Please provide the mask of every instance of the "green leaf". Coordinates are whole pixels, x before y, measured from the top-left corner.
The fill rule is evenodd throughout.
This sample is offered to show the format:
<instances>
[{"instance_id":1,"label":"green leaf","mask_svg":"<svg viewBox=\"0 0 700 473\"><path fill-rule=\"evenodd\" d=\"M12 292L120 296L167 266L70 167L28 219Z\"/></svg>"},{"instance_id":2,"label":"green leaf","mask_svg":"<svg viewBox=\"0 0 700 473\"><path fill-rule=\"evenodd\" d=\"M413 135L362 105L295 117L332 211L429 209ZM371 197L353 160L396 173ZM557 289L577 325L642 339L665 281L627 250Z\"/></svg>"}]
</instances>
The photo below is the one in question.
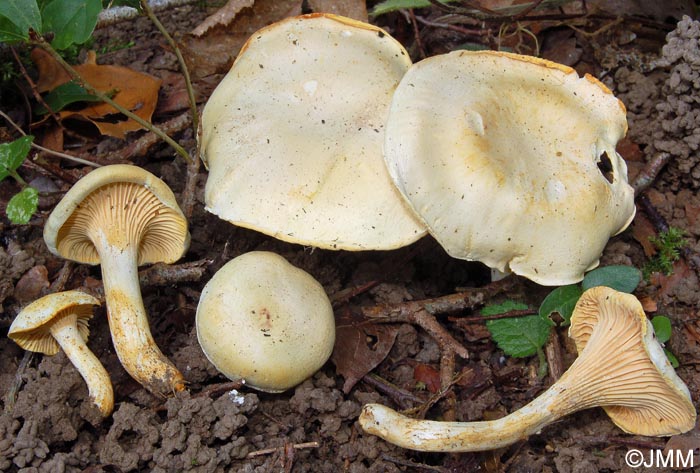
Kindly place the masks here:
<instances>
[{"instance_id":1,"label":"green leaf","mask_svg":"<svg viewBox=\"0 0 700 473\"><path fill-rule=\"evenodd\" d=\"M28 37L26 34L22 34L21 30L6 18L0 16L0 43L2 42L11 43L24 41L28 39Z\"/></svg>"},{"instance_id":2,"label":"green leaf","mask_svg":"<svg viewBox=\"0 0 700 473\"><path fill-rule=\"evenodd\" d=\"M430 2L426 0L386 0L377 4L376 4L369 14L374 17L401 9L422 8L430 6Z\"/></svg>"},{"instance_id":3,"label":"green leaf","mask_svg":"<svg viewBox=\"0 0 700 473\"><path fill-rule=\"evenodd\" d=\"M0 181L7 177L19 167L27 156L34 138L33 136L27 135L11 142L0 144Z\"/></svg>"},{"instance_id":4,"label":"green leaf","mask_svg":"<svg viewBox=\"0 0 700 473\"><path fill-rule=\"evenodd\" d=\"M612 265L595 269L586 274L581 284L584 291L593 287L600 286L606 286L622 292L631 293L636 289L641 279L641 272L636 268L631 266L617 265Z\"/></svg>"},{"instance_id":5,"label":"green leaf","mask_svg":"<svg viewBox=\"0 0 700 473\"><path fill-rule=\"evenodd\" d=\"M673 353L669 350L664 348L664 351L671 365L674 369L679 367L680 364L678 360Z\"/></svg>"},{"instance_id":6,"label":"green leaf","mask_svg":"<svg viewBox=\"0 0 700 473\"><path fill-rule=\"evenodd\" d=\"M6 210L7 216L12 223L17 224L27 224L36 211L38 206L38 192L35 188L28 186L11 198L8 203Z\"/></svg>"},{"instance_id":7,"label":"green leaf","mask_svg":"<svg viewBox=\"0 0 700 473\"><path fill-rule=\"evenodd\" d=\"M670 339L672 332L671 322L669 318L665 316L656 316L651 319L651 321L657 340L661 343L666 343Z\"/></svg>"},{"instance_id":8,"label":"green leaf","mask_svg":"<svg viewBox=\"0 0 700 473\"><path fill-rule=\"evenodd\" d=\"M89 93L77 83L71 81L58 86L50 92L44 96L44 100L51 110L55 112L59 111L68 105L78 102L98 102L101 100L94 95ZM37 114L45 114L49 111L42 105L38 105L34 111Z\"/></svg>"},{"instance_id":9,"label":"green leaf","mask_svg":"<svg viewBox=\"0 0 700 473\"><path fill-rule=\"evenodd\" d=\"M44 31L50 31L54 33L54 38L51 44L55 49L62 50L74 44L82 44L90 38L96 25L98 16L102 9L101 0L53 0L43 9Z\"/></svg>"},{"instance_id":10,"label":"green leaf","mask_svg":"<svg viewBox=\"0 0 700 473\"><path fill-rule=\"evenodd\" d=\"M552 324L551 315L556 312L564 319L563 326L569 325L573 310L577 302L582 294L582 290L579 285L565 285L557 288L550 292L540 305L539 312L539 316L544 320Z\"/></svg>"},{"instance_id":11,"label":"green leaf","mask_svg":"<svg viewBox=\"0 0 700 473\"><path fill-rule=\"evenodd\" d=\"M515 357L526 357L536 354L545 344L549 336L551 324L537 315L492 320L486 321L486 326L497 345L507 355ZM481 311L481 315L494 315L511 311L527 309L527 305L511 301L507 301L502 304L486 306Z\"/></svg>"},{"instance_id":12,"label":"green leaf","mask_svg":"<svg viewBox=\"0 0 700 473\"><path fill-rule=\"evenodd\" d=\"M32 29L37 32L42 32L41 27L41 15L36 0L2 0L0 3L0 18L7 20L0 23L0 41L7 41L19 39L23 40L27 40L29 30ZM14 27L7 32L9 22Z\"/></svg>"}]
</instances>

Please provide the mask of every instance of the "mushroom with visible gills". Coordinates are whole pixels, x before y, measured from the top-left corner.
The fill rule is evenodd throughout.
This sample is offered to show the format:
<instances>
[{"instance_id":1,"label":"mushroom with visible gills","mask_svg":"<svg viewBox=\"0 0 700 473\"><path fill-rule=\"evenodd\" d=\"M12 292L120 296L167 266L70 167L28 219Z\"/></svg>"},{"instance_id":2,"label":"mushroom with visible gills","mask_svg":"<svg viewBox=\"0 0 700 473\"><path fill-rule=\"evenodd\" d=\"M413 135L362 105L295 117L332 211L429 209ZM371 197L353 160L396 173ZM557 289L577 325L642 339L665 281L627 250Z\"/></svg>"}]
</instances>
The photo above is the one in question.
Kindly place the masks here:
<instances>
[{"instance_id":1,"label":"mushroom with visible gills","mask_svg":"<svg viewBox=\"0 0 700 473\"><path fill-rule=\"evenodd\" d=\"M79 372L87 384L89 396L103 417L108 417L113 409L114 401L112 385L108 374L102 364L86 345L89 333L88 321L93 317L92 307L100 304L96 298L80 291L66 291L47 295L26 306L16 317L9 329L8 336L25 350L42 353L51 356L55 355L60 347Z\"/></svg>"},{"instance_id":2,"label":"mushroom with visible gills","mask_svg":"<svg viewBox=\"0 0 700 473\"><path fill-rule=\"evenodd\" d=\"M398 41L374 25L331 14L311 14L286 19L268 26L253 34L241 50L231 69L212 94L202 113L201 158L209 170L205 191L206 210L236 225L259 231L285 241L327 249L360 250L386 250L408 245L426 234L426 228L413 214L392 183L383 160L384 127L392 94L411 62L408 54Z\"/></svg>"},{"instance_id":3,"label":"mushroom with visible gills","mask_svg":"<svg viewBox=\"0 0 700 473\"><path fill-rule=\"evenodd\" d=\"M295 386L314 374L330 357L335 342L335 322L331 304L322 286L311 275L287 262L284 258L271 252L253 251L234 258L222 267L203 288L196 314L196 327L198 340L206 356L218 370L230 379L243 379L247 385L264 392L281 392Z\"/></svg>"},{"instance_id":4,"label":"mushroom with visible gills","mask_svg":"<svg viewBox=\"0 0 700 473\"><path fill-rule=\"evenodd\" d=\"M190 239L187 222L172 192L163 181L140 167L128 165L112 165L98 168L79 180L66 194L48 217L44 230L44 240L52 253L85 264L100 264L102 273L110 331L117 355L128 373L151 392L165 397L184 388L184 378L177 368L162 354L152 337L139 285L138 266L155 262L171 263L180 258L188 248Z\"/></svg>"},{"instance_id":5,"label":"mushroom with visible gills","mask_svg":"<svg viewBox=\"0 0 700 473\"><path fill-rule=\"evenodd\" d=\"M627 433L650 436L671 436L689 431L695 425L696 413L688 389L672 368L639 302L634 296L601 286L589 289L581 296L573 312L569 334L576 344L579 356L559 380L532 402L506 417L490 421L468 422L442 422L411 419L385 406L374 404L365 405L358 421L364 430L401 447L422 451L459 452L490 450L509 445L539 431L545 426L564 416L583 409L599 406L603 407L614 423Z\"/></svg>"},{"instance_id":6,"label":"mushroom with visible gills","mask_svg":"<svg viewBox=\"0 0 700 473\"><path fill-rule=\"evenodd\" d=\"M581 77L571 68L544 59L492 51L457 51L424 59L410 68L393 95L385 135L385 160L396 186L444 249L455 258L479 261L502 272L513 272L544 285L564 285L582 280L584 272L597 267L600 255L609 238L627 228L635 213L632 187L628 184L626 164L614 148L627 131L625 107L604 85L589 75Z\"/></svg>"}]
</instances>

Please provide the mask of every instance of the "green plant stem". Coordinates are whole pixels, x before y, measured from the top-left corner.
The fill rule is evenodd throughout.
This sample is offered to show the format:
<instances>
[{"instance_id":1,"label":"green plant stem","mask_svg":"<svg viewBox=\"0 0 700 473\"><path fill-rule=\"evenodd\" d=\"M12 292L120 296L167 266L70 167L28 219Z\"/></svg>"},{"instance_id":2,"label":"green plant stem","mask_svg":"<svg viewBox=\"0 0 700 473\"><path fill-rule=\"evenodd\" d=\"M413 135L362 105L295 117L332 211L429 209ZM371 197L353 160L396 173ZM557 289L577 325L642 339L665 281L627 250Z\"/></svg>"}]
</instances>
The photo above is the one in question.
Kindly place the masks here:
<instances>
[{"instance_id":1,"label":"green plant stem","mask_svg":"<svg viewBox=\"0 0 700 473\"><path fill-rule=\"evenodd\" d=\"M117 103L106 95L89 84L79 75L75 69L66 62L51 46L46 40L39 36L29 41L33 44L43 49L47 52L67 71L71 78L84 88L128 117L132 119L148 130L153 132L168 144L180 155L184 158L187 163L191 163L192 159L184 148L153 124L143 119Z\"/></svg>"},{"instance_id":2,"label":"green plant stem","mask_svg":"<svg viewBox=\"0 0 700 473\"><path fill-rule=\"evenodd\" d=\"M189 100L192 119L192 124L194 132L194 136L197 136L199 124L195 95L191 80L190 74L180 49L175 41L156 16L152 8L147 0L140 0L141 5L145 13L165 38L168 43L171 47L176 55L179 65L184 77Z\"/></svg>"},{"instance_id":3,"label":"green plant stem","mask_svg":"<svg viewBox=\"0 0 700 473\"><path fill-rule=\"evenodd\" d=\"M28 186L28 184L16 171L12 169L6 168L6 170L11 177L21 185L23 189Z\"/></svg>"}]
</instances>

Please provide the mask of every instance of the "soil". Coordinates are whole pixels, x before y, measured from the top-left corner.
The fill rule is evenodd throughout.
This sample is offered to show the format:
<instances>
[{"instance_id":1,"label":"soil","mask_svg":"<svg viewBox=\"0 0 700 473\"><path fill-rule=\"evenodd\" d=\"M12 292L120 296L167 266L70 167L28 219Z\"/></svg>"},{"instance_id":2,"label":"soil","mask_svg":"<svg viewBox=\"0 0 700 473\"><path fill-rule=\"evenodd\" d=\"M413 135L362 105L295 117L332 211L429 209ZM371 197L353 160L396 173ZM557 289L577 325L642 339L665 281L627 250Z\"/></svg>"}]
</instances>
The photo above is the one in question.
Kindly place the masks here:
<instances>
[{"instance_id":1,"label":"soil","mask_svg":"<svg viewBox=\"0 0 700 473\"><path fill-rule=\"evenodd\" d=\"M667 439L625 435L598 408L577 412L510 447L491 452L456 454L421 453L402 449L362 432L356 420L364 403L377 402L396 407L397 395L387 395L387 385L414 396L400 407L414 407L429 399L424 376L416 376L418 365L429 373L439 372L441 354L437 342L418 327L404 323L394 327L395 340L387 357L371 372L380 378L363 378L347 390L332 361L300 386L281 394L264 393L229 383L207 360L197 342L193 319L201 289L218 268L235 256L254 249L277 252L318 279L336 303L336 313L357 312L357 307L451 294L456 288L482 286L488 282L488 270L480 264L451 259L429 236L400 250L379 252L332 252L289 244L228 224L205 211L202 192L207 171L201 168L190 225L192 244L183 262L206 261L203 274L188 281L143 286L143 295L156 343L183 373L189 388L167 400L154 397L132 380L120 365L112 345L104 307L96 309L88 345L111 374L116 402L113 415L103 421L90 401L83 379L62 352L54 356L28 355L7 337L0 337L0 471L18 472L180 472L266 472L270 471L325 472L463 471L592 473L599 472L670 471L662 468L630 468L623 459L628 449L664 449ZM638 22L621 22L595 35L560 26L539 31L543 55L601 78L628 107L629 134L621 149L632 179L659 153L670 153L671 159L645 194L658 215L640 208L632 227L609 241L601 265L624 264L642 268L648 257L642 244L660 219L685 231L687 247L671 276L654 276L635 291L651 313L668 315L674 328L669 347L681 363L677 371L697 401L700 390L700 294L695 256L700 253L700 113L700 24L686 17L675 29L679 16ZM537 358L514 359L502 355L482 325L460 325L445 314L438 319L471 352L468 360L457 359L455 372L465 375L453 387L456 420L468 421L499 417L524 405L554 381L551 377L537 378ZM17 313L58 278L66 262L48 253L42 238L42 225L55 202L45 201L30 225L16 226L3 219L0 252L0 328L4 334ZM141 18L96 31L95 48L134 41L134 46L103 54L99 61L124 65L164 79L163 96L173 98L177 60L148 20ZM423 27L420 46L401 13L379 17L376 21L404 43L415 59L452 49L464 41L459 32ZM158 144L145 155L130 160L163 178L178 196L183 192L188 168L169 148ZM179 37L201 23L215 8L200 4L175 8L160 15L169 31ZM99 292L100 267L73 265L64 286ZM537 306L549 290L519 278L503 297ZM90 143L90 152L111 163L125 142L103 137ZM20 171L48 187L65 191L70 185L56 176L46 176L30 167ZM564 370L576 356L563 327L556 330ZM220 74L196 82L202 104L220 78ZM698 426L695 433L673 439L700 453ZM193 152L196 140L186 128L175 137ZM442 400L427 411L426 418L439 419L448 403ZM164 121L171 116L158 111L154 121ZM72 167L68 171L80 174L88 169ZM462 311L451 316L471 315L475 311ZM3 201L13 189L2 189ZM353 298L341 297L354 289ZM422 15L438 14L429 8Z\"/></svg>"}]
</instances>

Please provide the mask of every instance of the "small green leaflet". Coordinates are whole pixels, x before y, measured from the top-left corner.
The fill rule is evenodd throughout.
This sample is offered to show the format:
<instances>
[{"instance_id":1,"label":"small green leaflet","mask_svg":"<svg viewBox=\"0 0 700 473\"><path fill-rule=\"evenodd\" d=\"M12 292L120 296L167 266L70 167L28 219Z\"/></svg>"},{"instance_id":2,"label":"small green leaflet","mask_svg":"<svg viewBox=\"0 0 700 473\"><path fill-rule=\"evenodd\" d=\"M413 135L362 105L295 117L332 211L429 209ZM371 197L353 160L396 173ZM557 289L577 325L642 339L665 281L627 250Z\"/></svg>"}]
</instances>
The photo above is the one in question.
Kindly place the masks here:
<instances>
[{"instance_id":1,"label":"small green leaflet","mask_svg":"<svg viewBox=\"0 0 700 473\"><path fill-rule=\"evenodd\" d=\"M569 325L573 310L578 300L582 294L582 290L579 285L569 285L556 288L544 299L539 308L539 315L542 319L552 323L551 319L551 315L556 312L564 319L562 325L565 326Z\"/></svg>"},{"instance_id":2,"label":"small green leaflet","mask_svg":"<svg viewBox=\"0 0 700 473\"><path fill-rule=\"evenodd\" d=\"M486 322L487 328L500 349L507 355L515 357L527 357L538 353L547 341L550 332L551 324L536 314L528 316L490 320ZM506 301L501 304L485 306L481 311L481 315L494 315L516 310L528 309L527 305L511 301Z\"/></svg>"},{"instance_id":3,"label":"small green leaflet","mask_svg":"<svg viewBox=\"0 0 700 473\"><path fill-rule=\"evenodd\" d=\"M59 50L65 49L74 44L83 44L89 39L96 25L99 13L102 9L101 0L52 0L42 10L44 32L54 32L54 37L51 43L52 47Z\"/></svg>"},{"instance_id":4,"label":"small green leaflet","mask_svg":"<svg viewBox=\"0 0 700 473\"><path fill-rule=\"evenodd\" d=\"M29 38L28 33L31 28L35 31L41 33L41 14L36 0L2 0L0 3L0 41L8 41L6 42L26 40Z\"/></svg>"},{"instance_id":5,"label":"small green leaflet","mask_svg":"<svg viewBox=\"0 0 700 473\"><path fill-rule=\"evenodd\" d=\"M7 204L6 213L9 220L15 224L27 224L36 211L38 206L38 192L35 188L28 186L11 198Z\"/></svg>"},{"instance_id":6,"label":"small green leaflet","mask_svg":"<svg viewBox=\"0 0 700 473\"><path fill-rule=\"evenodd\" d=\"M641 272L636 268L631 266L617 265L611 265L598 268L586 274L581 284L584 291L590 288L598 286L606 286L625 293L632 293L636 288L641 280Z\"/></svg>"},{"instance_id":7,"label":"small green leaflet","mask_svg":"<svg viewBox=\"0 0 700 473\"><path fill-rule=\"evenodd\" d=\"M34 138L33 136L29 135L20 138L9 143L0 144L0 181L6 178L20 166L27 156Z\"/></svg>"},{"instance_id":8,"label":"small green leaflet","mask_svg":"<svg viewBox=\"0 0 700 473\"><path fill-rule=\"evenodd\" d=\"M88 93L85 89L75 82L71 81L58 86L44 96L44 100L53 112L57 112L69 105L78 102L100 102L99 98L92 94ZM48 113L48 111L43 105L39 105L35 108L34 112L39 115Z\"/></svg>"},{"instance_id":9,"label":"small green leaflet","mask_svg":"<svg viewBox=\"0 0 700 473\"><path fill-rule=\"evenodd\" d=\"M651 322L657 339L661 344L668 342L670 339L672 331L671 323L669 318L664 316L656 316L651 319Z\"/></svg>"}]
</instances>

